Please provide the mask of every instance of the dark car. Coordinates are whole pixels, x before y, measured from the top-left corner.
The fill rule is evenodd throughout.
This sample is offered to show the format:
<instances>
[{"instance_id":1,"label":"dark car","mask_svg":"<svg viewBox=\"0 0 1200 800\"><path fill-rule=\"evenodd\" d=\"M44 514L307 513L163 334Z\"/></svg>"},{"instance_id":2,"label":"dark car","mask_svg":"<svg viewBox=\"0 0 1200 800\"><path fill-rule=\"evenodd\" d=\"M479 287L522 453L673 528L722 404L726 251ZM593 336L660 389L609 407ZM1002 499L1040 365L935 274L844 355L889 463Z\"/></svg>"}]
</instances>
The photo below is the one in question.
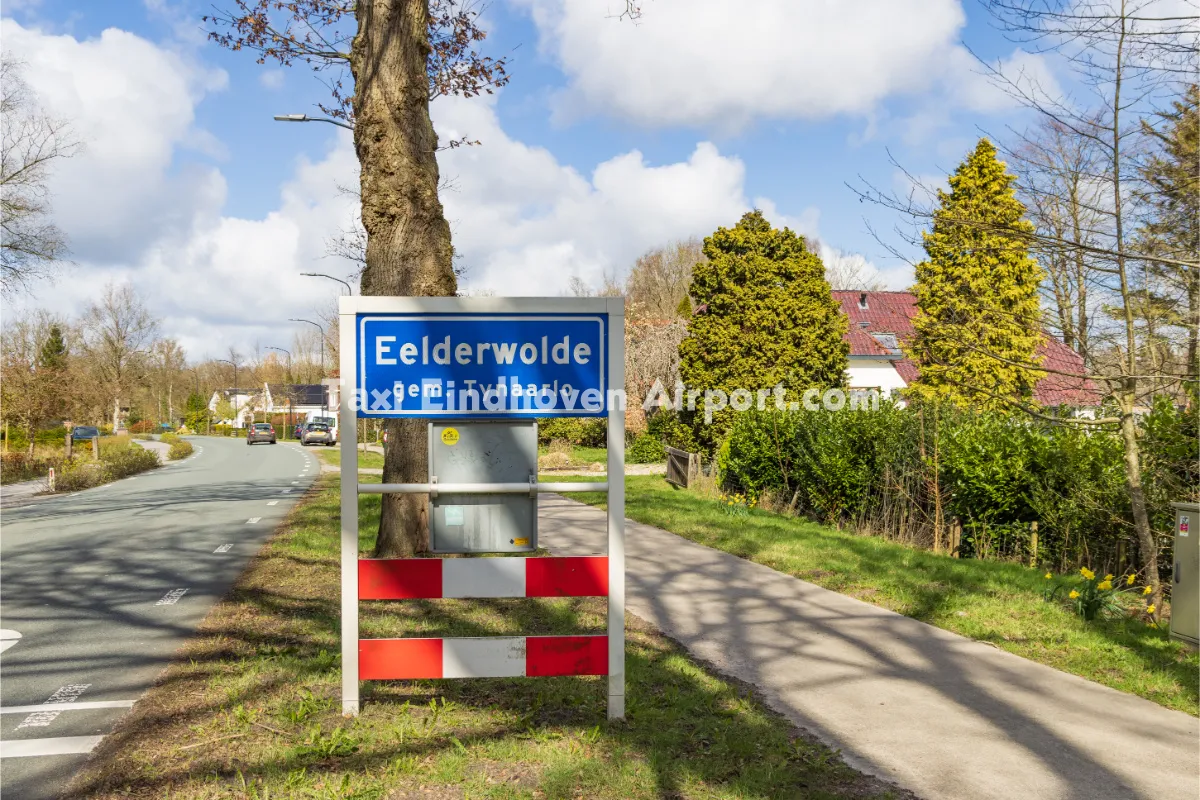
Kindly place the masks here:
<instances>
[{"instance_id":1,"label":"dark car","mask_svg":"<svg viewBox=\"0 0 1200 800\"><path fill-rule=\"evenodd\" d=\"M301 441L302 445L306 446L310 444L324 444L331 447L335 442L333 432L327 424L323 423L313 422L306 425L301 437Z\"/></svg>"},{"instance_id":2,"label":"dark car","mask_svg":"<svg viewBox=\"0 0 1200 800\"><path fill-rule=\"evenodd\" d=\"M87 441L100 436L98 428L94 426L77 426L72 429L71 435L72 441Z\"/></svg>"},{"instance_id":3,"label":"dark car","mask_svg":"<svg viewBox=\"0 0 1200 800\"><path fill-rule=\"evenodd\" d=\"M305 427L305 423L297 423L294 428L293 438L297 439L301 439L306 426Z\"/></svg>"},{"instance_id":4,"label":"dark car","mask_svg":"<svg viewBox=\"0 0 1200 800\"><path fill-rule=\"evenodd\" d=\"M255 423L248 428L247 435L247 444L250 445L256 442L267 442L272 444L276 444L276 434L272 425L268 423Z\"/></svg>"}]
</instances>

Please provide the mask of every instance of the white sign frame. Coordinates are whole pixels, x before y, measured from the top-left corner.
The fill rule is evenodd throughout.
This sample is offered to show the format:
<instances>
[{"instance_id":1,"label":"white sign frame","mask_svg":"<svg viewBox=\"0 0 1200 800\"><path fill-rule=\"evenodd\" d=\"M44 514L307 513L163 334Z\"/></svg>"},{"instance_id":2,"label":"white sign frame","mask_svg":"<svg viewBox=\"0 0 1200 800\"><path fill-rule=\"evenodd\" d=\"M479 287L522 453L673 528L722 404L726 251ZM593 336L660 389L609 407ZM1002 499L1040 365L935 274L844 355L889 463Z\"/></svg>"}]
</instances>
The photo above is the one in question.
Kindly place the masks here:
<instances>
[{"instance_id":1,"label":"white sign frame","mask_svg":"<svg viewBox=\"0 0 1200 800\"><path fill-rule=\"evenodd\" d=\"M357 318L359 314L438 314L495 315L577 313L607 315L607 462L607 532L608 588L607 636L608 644L608 719L625 718L625 483L624 446L625 439L624 368L624 298L408 297L343 296L339 300L340 396L339 400L341 501L340 510L342 709L344 714L357 715L360 709L359 672L358 499L363 491L379 493L379 485L360 486L357 469ZM538 484L539 491L578 491L581 484ZM383 490L416 493L429 487L420 485L388 484Z\"/></svg>"}]
</instances>

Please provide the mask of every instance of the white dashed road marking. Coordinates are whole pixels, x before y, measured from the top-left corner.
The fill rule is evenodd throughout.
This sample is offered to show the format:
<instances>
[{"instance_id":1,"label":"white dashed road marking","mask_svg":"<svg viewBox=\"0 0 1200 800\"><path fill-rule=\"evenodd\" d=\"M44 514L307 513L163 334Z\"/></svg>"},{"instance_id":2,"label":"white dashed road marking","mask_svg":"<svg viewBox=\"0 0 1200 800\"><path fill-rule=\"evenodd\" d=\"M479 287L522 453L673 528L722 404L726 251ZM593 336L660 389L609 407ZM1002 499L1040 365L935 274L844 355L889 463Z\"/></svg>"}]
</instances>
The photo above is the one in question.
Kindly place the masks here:
<instances>
[{"instance_id":1,"label":"white dashed road marking","mask_svg":"<svg viewBox=\"0 0 1200 800\"><path fill-rule=\"evenodd\" d=\"M300 482L298 481L292 481L291 483L292 485L296 485Z\"/></svg>"},{"instance_id":2,"label":"white dashed road marking","mask_svg":"<svg viewBox=\"0 0 1200 800\"><path fill-rule=\"evenodd\" d=\"M49 756L54 755L77 754L85 754L91 752L101 740L103 736L77 736L52 738L5 741L0 748L0 758Z\"/></svg>"},{"instance_id":3,"label":"white dashed road marking","mask_svg":"<svg viewBox=\"0 0 1200 800\"><path fill-rule=\"evenodd\" d=\"M284 489L280 491L282 492L280 493L286 494L290 492L292 490L288 489Z\"/></svg>"},{"instance_id":4,"label":"white dashed road marking","mask_svg":"<svg viewBox=\"0 0 1200 800\"><path fill-rule=\"evenodd\" d=\"M58 689L50 696L44 705L49 706L49 709L39 710L32 712L14 730L19 730L31 727L47 727L61 714L61 707L74 702L92 684L69 684Z\"/></svg>"},{"instance_id":5,"label":"white dashed road marking","mask_svg":"<svg viewBox=\"0 0 1200 800\"><path fill-rule=\"evenodd\" d=\"M186 588L178 588L170 591L154 604L158 606L175 604L182 597L187 593L188 589Z\"/></svg>"},{"instance_id":6,"label":"white dashed road marking","mask_svg":"<svg viewBox=\"0 0 1200 800\"><path fill-rule=\"evenodd\" d=\"M217 549L212 552L216 553L225 553L229 551L232 547L232 543L228 543L218 547Z\"/></svg>"},{"instance_id":7,"label":"white dashed road marking","mask_svg":"<svg viewBox=\"0 0 1200 800\"><path fill-rule=\"evenodd\" d=\"M261 517L253 517L247 520L247 524L253 524L259 522L261 519Z\"/></svg>"},{"instance_id":8,"label":"white dashed road marking","mask_svg":"<svg viewBox=\"0 0 1200 800\"><path fill-rule=\"evenodd\" d=\"M267 504L269 506L273 506L277 505L279 501L278 500L268 501Z\"/></svg>"},{"instance_id":9,"label":"white dashed road marking","mask_svg":"<svg viewBox=\"0 0 1200 800\"><path fill-rule=\"evenodd\" d=\"M8 714L31 713L45 711L54 711L89 710L119 708L131 708L136 700L116 700L114 701L92 701L88 702L52 703L18 706L0 707L0 714Z\"/></svg>"}]
</instances>

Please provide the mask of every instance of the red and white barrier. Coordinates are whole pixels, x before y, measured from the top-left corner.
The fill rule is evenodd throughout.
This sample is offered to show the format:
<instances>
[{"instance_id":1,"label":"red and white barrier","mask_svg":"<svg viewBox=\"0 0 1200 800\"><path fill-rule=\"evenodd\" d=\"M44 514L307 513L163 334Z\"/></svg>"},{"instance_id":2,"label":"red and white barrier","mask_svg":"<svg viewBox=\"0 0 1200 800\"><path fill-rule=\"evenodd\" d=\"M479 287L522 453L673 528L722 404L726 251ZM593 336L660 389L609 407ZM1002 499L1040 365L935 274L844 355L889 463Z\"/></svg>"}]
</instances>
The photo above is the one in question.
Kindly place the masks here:
<instances>
[{"instance_id":1,"label":"red and white barrier","mask_svg":"<svg viewBox=\"0 0 1200 800\"><path fill-rule=\"evenodd\" d=\"M604 556L590 557L548 557L538 558L508 557L443 559L429 558L407 559L360 559L358 563L359 600L383 600L457 598L568 597L608 596L608 559Z\"/></svg>"},{"instance_id":2,"label":"red and white barrier","mask_svg":"<svg viewBox=\"0 0 1200 800\"><path fill-rule=\"evenodd\" d=\"M603 635L584 636L548 636L420 639L368 639L359 641L359 680L373 680L606 675L608 671L607 637Z\"/></svg>"}]
</instances>

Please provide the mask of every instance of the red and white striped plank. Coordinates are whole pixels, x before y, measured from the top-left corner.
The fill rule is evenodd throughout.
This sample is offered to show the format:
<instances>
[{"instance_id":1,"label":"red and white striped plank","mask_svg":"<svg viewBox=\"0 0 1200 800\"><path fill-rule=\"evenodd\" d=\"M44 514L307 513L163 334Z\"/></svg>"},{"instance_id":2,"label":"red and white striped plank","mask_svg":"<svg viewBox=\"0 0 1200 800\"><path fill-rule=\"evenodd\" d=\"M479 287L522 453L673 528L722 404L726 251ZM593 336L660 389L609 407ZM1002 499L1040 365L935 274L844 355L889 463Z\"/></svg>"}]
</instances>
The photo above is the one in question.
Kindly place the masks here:
<instances>
[{"instance_id":1,"label":"red and white striped plank","mask_svg":"<svg viewBox=\"0 0 1200 800\"><path fill-rule=\"evenodd\" d=\"M602 635L546 636L425 639L365 639L359 641L359 680L570 676L607 674L608 637Z\"/></svg>"},{"instance_id":2,"label":"red and white striped plank","mask_svg":"<svg viewBox=\"0 0 1200 800\"><path fill-rule=\"evenodd\" d=\"M608 596L608 560L606 556L529 558L511 557L440 559L359 559L359 600L377 600L460 598L571 597Z\"/></svg>"}]
</instances>

